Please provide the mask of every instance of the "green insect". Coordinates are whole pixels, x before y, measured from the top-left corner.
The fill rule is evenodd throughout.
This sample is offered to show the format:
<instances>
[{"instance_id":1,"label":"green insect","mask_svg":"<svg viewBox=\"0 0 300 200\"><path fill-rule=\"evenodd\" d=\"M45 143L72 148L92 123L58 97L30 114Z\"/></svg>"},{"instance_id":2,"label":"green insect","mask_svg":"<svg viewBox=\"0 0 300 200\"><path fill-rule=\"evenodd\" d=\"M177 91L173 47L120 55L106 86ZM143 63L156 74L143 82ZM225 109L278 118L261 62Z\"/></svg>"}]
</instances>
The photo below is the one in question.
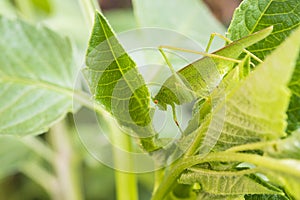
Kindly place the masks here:
<instances>
[{"instance_id":1,"label":"green insect","mask_svg":"<svg viewBox=\"0 0 300 200\"><path fill-rule=\"evenodd\" d=\"M196 99L208 97L212 90L217 87L223 76L227 74L237 63L242 63L243 66L245 61L237 60L243 52L260 62L260 59L246 50L246 48L268 36L272 32L273 28L272 26L267 28L233 42L230 41L224 37L225 40L230 43L226 46L210 54L206 53L196 52L188 50L183 51L200 54L204 56L200 59L175 72L171 64L168 60L162 49L182 50L178 48L163 46L160 47L160 51L165 59L173 74L164 82L162 87L153 99L154 103L162 110L167 110L167 105L172 106L174 120L177 126L179 127L176 117L175 104L180 105L191 102ZM214 36L212 35L207 49L208 49Z\"/></svg>"}]
</instances>

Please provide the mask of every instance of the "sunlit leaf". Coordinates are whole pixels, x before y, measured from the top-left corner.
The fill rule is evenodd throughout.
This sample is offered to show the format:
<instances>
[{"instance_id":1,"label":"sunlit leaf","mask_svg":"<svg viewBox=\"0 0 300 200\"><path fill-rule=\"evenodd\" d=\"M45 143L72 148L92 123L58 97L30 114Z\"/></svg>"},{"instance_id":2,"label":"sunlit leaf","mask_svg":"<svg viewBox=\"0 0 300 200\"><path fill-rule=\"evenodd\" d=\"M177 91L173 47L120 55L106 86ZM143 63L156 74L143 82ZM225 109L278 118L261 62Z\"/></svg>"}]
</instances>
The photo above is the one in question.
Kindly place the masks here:
<instances>
[{"instance_id":1,"label":"sunlit leaf","mask_svg":"<svg viewBox=\"0 0 300 200\"><path fill-rule=\"evenodd\" d=\"M294 199L299 199L300 197L300 189L299 191L300 184L299 180L300 174L300 162L299 160L287 159L280 159L282 160L278 160L278 164L284 164L294 169L294 173L298 175L296 176L292 174L291 175L289 171L283 172L279 172L271 171L267 169L264 170L264 172L273 183L275 183L280 186Z\"/></svg>"},{"instance_id":2,"label":"sunlit leaf","mask_svg":"<svg viewBox=\"0 0 300 200\"><path fill-rule=\"evenodd\" d=\"M273 33L266 39L248 48L253 53L262 59L277 47L280 43L284 41L291 32L300 25L300 2L297 0L285 0L281 1L273 0L267 0L263 1L255 0L248 0L243 2L235 12L233 19L228 30L228 37L235 40L268 26L273 25L274 29ZM291 132L300 127L299 123L300 103L299 84L300 76L300 56L299 58L290 85L293 93L287 114L288 114L288 123L287 132Z\"/></svg>"},{"instance_id":3,"label":"sunlit leaf","mask_svg":"<svg viewBox=\"0 0 300 200\"><path fill-rule=\"evenodd\" d=\"M289 102L290 95L287 84L291 77L295 65L295 61L297 57L300 44L297 34L299 34L300 30L298 30L280 46L260 65L242 81L229 92L226 92L226 98L225 102L220 102L213 110L211 114L207 115L197 132L198 138L201 134L203 138L203 143L200 152L208 152L216 143L215 150L223 150L236 145L258 141L262 141L280 138L285 135L286 121L286 112ZM218 90L224 90L221 86L214 93L219 94ZM220 111L224 109L225 114L221 116ZM288 50L293 48L293 52Z\"/></svg>"},{"instance_id":4,"label":"sunlit leaf","mask_svg":"<svg viewBox=\"0 0 300 200\"><path fill-rule=\"evenodd\" d=\"M299 55L297 62L296 67L294 71L293 76L289 84L289 86L292 92L292 96L290 100L290 104L287 112L288 116L288 124L287 131L290 133L300 128L300 57Z\"/></svg>"}]
</instances>

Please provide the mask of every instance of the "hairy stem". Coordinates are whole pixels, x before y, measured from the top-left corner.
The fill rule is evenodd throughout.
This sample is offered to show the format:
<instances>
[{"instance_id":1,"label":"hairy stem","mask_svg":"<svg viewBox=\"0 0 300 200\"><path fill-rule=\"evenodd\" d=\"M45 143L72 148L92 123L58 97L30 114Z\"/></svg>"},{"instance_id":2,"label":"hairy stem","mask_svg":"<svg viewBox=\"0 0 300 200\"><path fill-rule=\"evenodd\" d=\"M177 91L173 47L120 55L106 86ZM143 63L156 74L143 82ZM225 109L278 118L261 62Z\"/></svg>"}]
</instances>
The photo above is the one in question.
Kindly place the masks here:
<instances>
[{"instance_id":1,"label":"hairy stem","mask_svg":"<svg viewBox=\"0 0 300 200\"><path fill-rule=\"evenodd\" d=\"M274 145L279 142L277 141L263 141L265 142L250 143L242 145L232 147L226 150L226 152L238 152L252 150L258 150L266 148L268 146Z\"/></svg>"}]
</instances>

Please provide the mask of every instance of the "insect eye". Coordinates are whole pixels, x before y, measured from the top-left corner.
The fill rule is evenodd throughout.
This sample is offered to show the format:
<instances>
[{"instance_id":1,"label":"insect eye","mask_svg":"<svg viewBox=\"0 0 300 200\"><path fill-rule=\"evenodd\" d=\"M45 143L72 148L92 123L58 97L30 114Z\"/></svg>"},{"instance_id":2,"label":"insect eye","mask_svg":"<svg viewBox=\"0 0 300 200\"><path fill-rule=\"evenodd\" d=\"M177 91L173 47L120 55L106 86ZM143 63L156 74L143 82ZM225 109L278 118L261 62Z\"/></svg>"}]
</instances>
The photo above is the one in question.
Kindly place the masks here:
<instances>
[{"instance_id":1,"label":"insect eye","mask_svg":"<svg viewBox=\"0 0 300 200\"><path fill-rule=\"evenodd\" d=\"M154 100L154 103L157 104L158 104L158 100Z\"/></svg>"}]
</instances>

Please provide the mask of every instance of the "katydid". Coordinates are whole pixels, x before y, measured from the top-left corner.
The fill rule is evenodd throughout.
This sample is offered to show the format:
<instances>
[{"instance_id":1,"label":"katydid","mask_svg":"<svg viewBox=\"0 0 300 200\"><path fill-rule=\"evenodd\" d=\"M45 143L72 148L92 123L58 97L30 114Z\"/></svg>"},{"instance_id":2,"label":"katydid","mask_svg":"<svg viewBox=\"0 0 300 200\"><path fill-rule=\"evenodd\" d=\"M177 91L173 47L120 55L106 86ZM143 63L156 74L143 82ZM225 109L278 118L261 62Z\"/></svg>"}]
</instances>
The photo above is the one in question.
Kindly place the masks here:
<instances>
[{"instance_id":1,"label":"katydid","mask_svg":"<svg viewBox=\"0 0 300 200\"><path fill-rule=\"evenodd\" d=\"M196 99L208 97L212 90L217 87L223 76L234 67L236 63L240 63L238 59L241 54L246 51L246 48L267 37L272 32L273 28L272 26L252 34L230 43L226 46L210 54L191 51L187 51L205 55L201 59L197 60L176 72L173 70L171 65L164 54L162 50L160 50L169 66L173 72L173 75L166 80L157 94L153 99L154 103L158 105L161 110L166 110L168 105L172 106L174 121L178 126L178 123L176 119L175 104L179 105L191 102ZM177 50L181 50L178 48L171 48ZM211 38L209 44L211 43L212 37ZM253 57L257 60L259 58Z\"/></svg>"}]
</instances>

